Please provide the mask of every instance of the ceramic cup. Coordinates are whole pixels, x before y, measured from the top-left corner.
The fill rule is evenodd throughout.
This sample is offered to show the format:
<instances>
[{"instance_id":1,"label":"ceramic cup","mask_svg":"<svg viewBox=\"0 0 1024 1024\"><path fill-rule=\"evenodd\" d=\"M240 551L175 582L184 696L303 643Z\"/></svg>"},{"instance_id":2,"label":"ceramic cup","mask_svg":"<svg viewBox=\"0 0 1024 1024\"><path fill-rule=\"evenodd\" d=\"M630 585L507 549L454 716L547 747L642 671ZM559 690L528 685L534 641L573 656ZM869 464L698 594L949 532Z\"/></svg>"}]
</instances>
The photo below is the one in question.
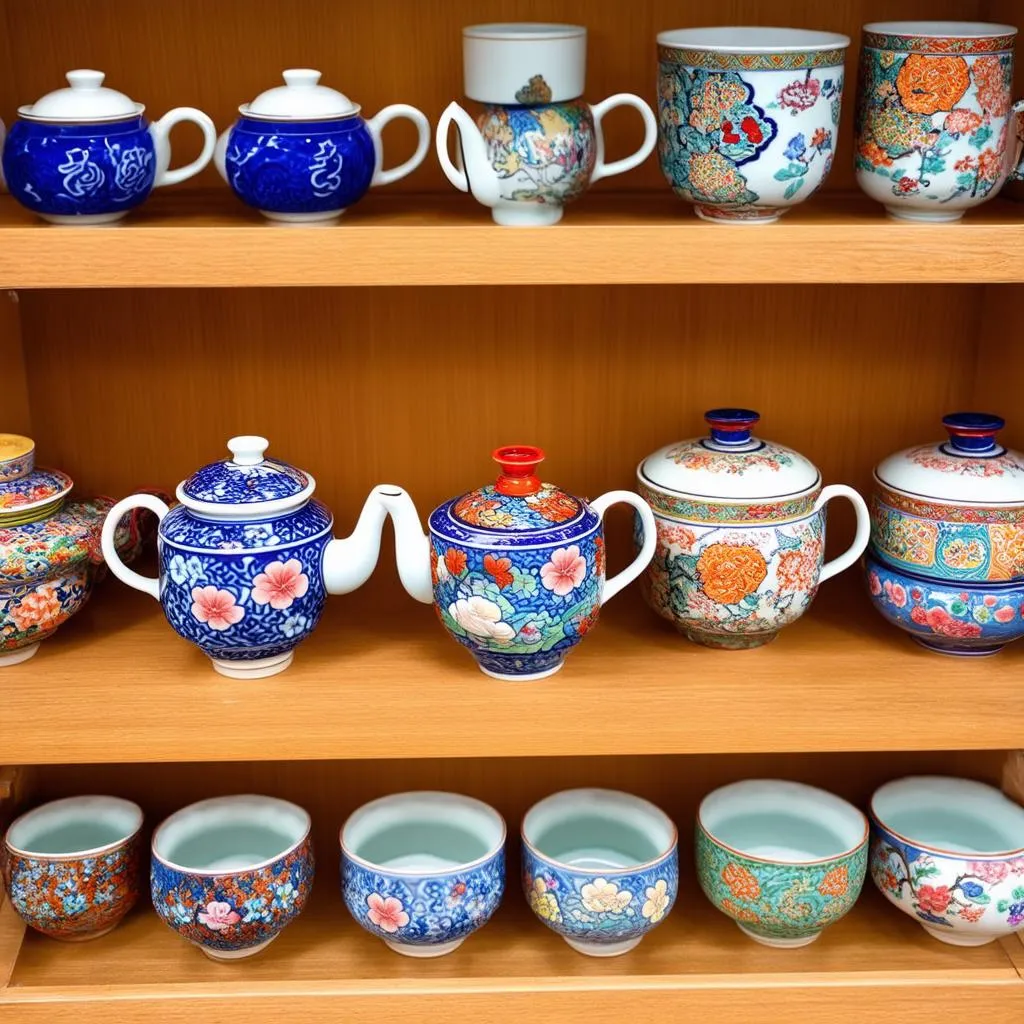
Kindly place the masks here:
<instances>
[{"instance_id":1,"label":"ceramic cup","mask_svg":"<svg viewBox=\"0 0 1024 1024\"><path fill-rule=\"evenodd\" d=\"M958 221L965 211L994 196L1008 179L1020 176L1017 167L1020 150L1018 116L1024 105L1012 103L1013 57L1016 28L999 24L918 21L869 23L864 28L857 99L855 164L857 181L865 193L883 204L890 217L926 223Z\"/></svg>"},{"instance_id":2,"label":"ceramic cup","mask_svg":"<svg viewBox=\"0 0 1024 1024\"><path fill-rule=\"evenodd\" d=\"M658 34L659 82L659 156L663 172L677 195L695 204L695 213L703 219L723 223L765 223L777 220L786 210L810 197L821 186L831 169L838 133L848 36L800 29L757 27L718 27L667 31Z\"/></svg>"},{"instance_id":3,"label":"ceramic cup","mask_svg":"<svg viewBox=\"0 0 1024 1024\"><path fill-rule=\"evenodd\" d=\"M541 922L564 938L573 949L588 956L611 957L629 952L667 916L675 902L678 886L677 829L669 817L652 803L624 792L600 789L581 789L558 792L538 802L527 813L522 822L523 886L529 905Z\"/></svg>"},{"instance_id":4,"label":"ceramic cup","mask_svg":"<svg viewBox=\"0 0 1024 1024\"><path fill-rule=\"evenodd\" d=\"M699 883L713 905L735 921L741 930L758 943L782 949L808 945L820 936L822 929L843 917L859 897L866 873L868 846L868 821L857 808L837 796L810 786L781 780L748 780L725 786L707 795L699 806L696 833L696 855Z\"/></svg>"},{"instance_id":5,"label":"ceramic cup","mask_svg":"<svg viewBox=\"0 0 1024 1024\"><path fill-rule=\"evenodd\" d=\"M932 776L903 778L883 785L872 797L871 877L888 901L919 922L928 934L945 943L961 946L979 946L1024 929L1024 809L991 786L965 779Z\"/></svg>"},{"instance_id":6,"label":"ceramic cup","mask_svg":"<svg viewBox=\"0 0 1024 1024\"><path fill-rule=\"evenodd\" d=\"M17 818L8 829L0 859L0 870L13 907L25 923L46 936L72 942L97 938L111 931L136 903L140 890L140 859L143 812L134 802L107 796L80 796L49 802Z\"/></svg>"},{"instance_id":7,"label":"ceramic cup","mask_svg":"<svg viewBox=\"0 0 1024 1024\"><path fill-rule=\"evenodd\" d=\"M267 796L241 795L210 799L190 805L167 818L154 833L152 845L151 894L156 911L167 925L215 960L232 960L248 957L267 947L305 907L313 881L314 865L309 814L295 804Z\"/></svg>"},{"instance_id":8,"label":"ceramic cup","mask_svg":"<svg viewBox=\"0 0 1024 1024\"><path fill-rule=\"evenodd\" d=\"M21 435L13 434L0 434L0 484L21 478L32 472L35 466L35 447L33 439Z\"/></svg>"},{"instance_id":9,"label":"ceramic cup","mask_svg":"<svg viewBox=\"0 0 1024 1024\"><path fill-rule=\"evenodd\" d=\"M912 638L927 649L949 655L980 656L998 653L1006 644L1024 637L1024 580L1007 583L982 583L934 579L894 567L869 547L864 560L869 595L875 607L888 621L909 633Z\"/></svg>"},{"instance_id":10,"label":"ceramic cup","mask_svg":"<svg viewBox=\"0 0 1024 1024\"><path fill-rule=\"evenodd\" d=\"M488 921L502 900L505 882L505 821L491 806L470 797L445 792L411 792L388 796L363 805L348 818L341 831L341 877L344 902L357 923L397 953L416 958L439 957L451 952Z\"/></svg>"}]
</instances>

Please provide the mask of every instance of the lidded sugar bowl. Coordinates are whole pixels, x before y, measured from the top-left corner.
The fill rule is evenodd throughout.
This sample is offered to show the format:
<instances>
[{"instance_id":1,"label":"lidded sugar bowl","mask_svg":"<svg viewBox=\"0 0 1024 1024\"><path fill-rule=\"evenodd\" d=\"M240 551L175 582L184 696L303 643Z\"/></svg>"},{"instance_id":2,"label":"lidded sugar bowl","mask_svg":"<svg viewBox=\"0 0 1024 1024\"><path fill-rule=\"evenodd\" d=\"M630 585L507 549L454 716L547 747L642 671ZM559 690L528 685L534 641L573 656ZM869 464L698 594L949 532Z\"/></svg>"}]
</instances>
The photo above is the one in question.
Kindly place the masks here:
<instances>
[{"instance_id":1,"label":"lidded sugar bowl","mask_svg":"<svg viewBox=\"0 0 1024 1024\"><path fill-rule=\"evenodd\" d=\"M657 527L657 549L643 583L649 605L693 641L712 647L735 649L763 646L807 610L821 583L851 566L863 554L869 538L869 516L864 500L851 486L833 484L823 487L820 471L805 457L792 449L751 435L760 414L747 409L723 408L706 412L709 435L662 447L638 466L639 492L652 507ZM857 521L855 540L845 552L827 563L823 561L827 502L843 496L853 504Z\"/></svg>"},{"instance_id":2,"label":"lidded sugar bowl","mask_svg":"<svg viewBox=\"0 0 1024 1024\"><path fill-rule=\"evenodd\" d=\"M283 72L284 84L267 90L239 108L240 118L219 137L214 158L217 168L236 196L271 220L297 224L335 219L364 195L370 187L389 184L406 176L422 164L430 142L430 126L423 112L407 104L391 104L366 121L360 115L360 107L342 93L320 83L320 72L312 69L290 69ZM385 170L383 166L383 128L399 117L412 121L419 135L415 153L401 165Z\"/></svg>"},{"instance_id":3,"label":"lidded sugar bowl","mask_svg":"<svg viewBox=\"0 0 1024 1024\"><path fill-rule=\"evenodd\" d=\"M284 462L264 457L269 441L258 436L239 436L227 441L232 456L206 465L178 485L174 509L150 494L136 494L117 503L107 516L102 535L103 553L113 573L125 583L159 600L171 627L210 657L218 673L243 680L281 673L290 663L296 646L309 636L320 619L327 593L344 594L361 586L373 571L378 558L381 529L387 514L375 489L367 499L351 537L332 540L333 516L313 495L316 483L311 475ZM151 509L158 517L159 578L143 576L124 565L114 549L114 533L119 517L136 506Z\"/></svg>"},{"instance_id":4,"label":"lidded sugar bowl","mask_svg":"<svg viewBox=\"0 0 1024 1024\"><path fill-rule=\"evenodd\" d=\"M469 650L485 675L511 681L539 679L559 671L568 652L595 626L601 606L644 571L654 551L654 520L648 505L630 491L610 491L589 503L541 480L535 471L545 454L539 447L521 445L497 448L492 456L502 469L496 481L442 503L428 516L429 537L423 534L414 504L405 492L377 488L395 524L398 571L404 587L414 599L435 604L441 622L452 637ZM633 506L640 521L640 551L627 568L606 581L603 518L608 507L619 502Z\"/></svg>"},{"instance_id":5,"label":"lidded sugar bowl","mask_svg":"<svg viewBox=\"0 0 1024 1024\"><path fill-rule=\"evenodd\" d=\"M1024 631L1024 455L999 445L996 434L1006 425L1001 417L987 413L957 412L942 419L949 438L941 442L914 446L889 456L876 466L871 507L872 546L866 560L869 591L876 608L890 621L904 629L925 646L946 654L992 654Z\"/></svg>"},{"instance_id":6,"label":"lidded sugar bowl","mask_svg":"<svg viewBox=\"0 0 1024 1024\"><path fill-rule=\"evenodd\" d=\"M36 467L34 441L21 435L0 434L0 667L19 664L36 654L40 642L48 637L86 602L102 566L99 538L103 520L113 501L105 498L68 502L73 483L70 477L60 470ZM141 543L137 517L131 516L121 523L119 516L112 521L111 542L126 561L134 557Z\"/></svg>"}]
</instances>

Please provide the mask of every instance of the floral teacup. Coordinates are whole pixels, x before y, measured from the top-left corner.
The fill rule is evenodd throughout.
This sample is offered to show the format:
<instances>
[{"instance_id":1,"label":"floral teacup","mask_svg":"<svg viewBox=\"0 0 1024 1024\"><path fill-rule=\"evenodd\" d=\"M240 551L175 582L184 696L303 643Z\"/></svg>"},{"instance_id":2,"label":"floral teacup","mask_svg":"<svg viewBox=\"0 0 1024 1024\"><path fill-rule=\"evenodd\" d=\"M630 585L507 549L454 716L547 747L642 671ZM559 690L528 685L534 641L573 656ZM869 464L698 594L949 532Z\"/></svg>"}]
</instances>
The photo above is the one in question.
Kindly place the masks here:
<instances>
[{"instance_id":1,"label":"floral teacup","mask_svg":"<svg viewBox=\"0 0 1024 1024\"><path fill-rule=\"evenodd\" d=\"M598 957L616 957L635 948L644 936L666 917L675 902L678 885L677 829L672 821L657 806L628 793L599 789L582 789L559 792L533 805L522 822L523 886L531 908L540 920L580 953Z\"/></svg>"},{"instance_id":2,"label":"floral teacup","mask_svg":"<svg viewBox=\"0 0 1024 1024\"><path fill-rule=\"evenodd\" d=\"M676 194L695 204L695 213L703 219L729 223L774 221L790 207L808 198L821 186L831 169L839 122L848 37L834 33L762 27L721 27L670 31L659 34L659 154L663 172Z\"/></svg>"}]
</instances>

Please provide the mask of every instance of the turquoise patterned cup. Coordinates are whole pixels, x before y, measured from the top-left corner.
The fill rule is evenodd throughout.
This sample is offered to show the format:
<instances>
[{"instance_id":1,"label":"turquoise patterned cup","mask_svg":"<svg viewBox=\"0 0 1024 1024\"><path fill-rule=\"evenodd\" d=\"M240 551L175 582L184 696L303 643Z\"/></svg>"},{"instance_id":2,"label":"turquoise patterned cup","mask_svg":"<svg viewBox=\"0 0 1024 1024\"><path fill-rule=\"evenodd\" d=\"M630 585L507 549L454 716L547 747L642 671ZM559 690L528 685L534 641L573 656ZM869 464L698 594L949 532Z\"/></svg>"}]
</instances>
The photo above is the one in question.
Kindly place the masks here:
<instances>
[{"instance_id":1,"label":"turquoise patterned cup","mask_svg":"<svg viewBox=\"0 0 1024 1024\"><path fill-rule=\"evenodd\" d=\"M696 861L700 886L713 905L732 919L751 938L766 946L793 949L814 942L824 928L843 917L859 897L866 874L868 847L868 820L860 810L838 796L803 784L777 780L746 780L715 790L700 803L696 832Z\"/></svg>"}]
</instances>

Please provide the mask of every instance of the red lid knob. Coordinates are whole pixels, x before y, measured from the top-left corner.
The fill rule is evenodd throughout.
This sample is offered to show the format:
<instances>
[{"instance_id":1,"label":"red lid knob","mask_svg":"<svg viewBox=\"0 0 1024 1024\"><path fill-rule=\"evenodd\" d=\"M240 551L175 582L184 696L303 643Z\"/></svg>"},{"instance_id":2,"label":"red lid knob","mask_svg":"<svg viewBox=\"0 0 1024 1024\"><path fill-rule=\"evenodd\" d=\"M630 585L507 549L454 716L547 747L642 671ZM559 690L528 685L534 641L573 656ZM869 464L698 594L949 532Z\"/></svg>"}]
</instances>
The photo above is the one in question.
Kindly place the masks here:
<instances>
[{"instance_id":1,"label":"red lid knob","mask_svg":"<svg viewBox=\"0 0 1024 1024\"><path fill-rule=\"evenodd\" d=\"M544 451L538 447L525 445L502 446L494 450L491 457L501 466L502 472L498 477L494 488L503 495L522 497L537 493L541 487L541 481L534 471L536 466L544 460Z\"/></svg>"}]
</instances>

